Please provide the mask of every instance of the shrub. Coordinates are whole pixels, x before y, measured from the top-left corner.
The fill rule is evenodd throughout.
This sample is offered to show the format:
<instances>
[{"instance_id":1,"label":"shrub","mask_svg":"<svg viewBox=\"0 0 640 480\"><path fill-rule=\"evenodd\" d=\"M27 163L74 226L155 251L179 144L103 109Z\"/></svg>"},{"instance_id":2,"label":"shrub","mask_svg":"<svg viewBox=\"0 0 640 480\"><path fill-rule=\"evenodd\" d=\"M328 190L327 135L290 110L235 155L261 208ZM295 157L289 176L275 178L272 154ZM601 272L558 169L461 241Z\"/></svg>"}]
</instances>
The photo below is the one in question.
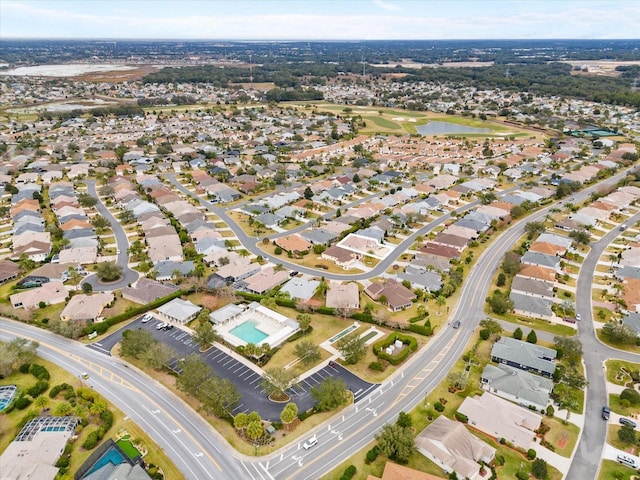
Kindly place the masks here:
<instances>
[{"instance_id":1,"label":"shrub","mask_svg":"<svg viewBox=\"0 0 640 480\"><path fill-rule=\"evenodd\" d=\"M58 468L66 468L69 466L70 462L70 460L68 456L64 455L60 457L58 461L55 465Z\"/></svg>"},{"instance_id":2,"label":"shrub","mask_svg":"<svg viewBox=\"0 0 640 480\"><path fill-rule=\"evenodd\" d=\"M357 471L356 467L353 465L349 465L345 470L343 474L340 478L340 480L348 480L352 479L355 475Z\"/></svg>"},{"instance_id":3,"label":"shrub","mask_svg":"<svg viewBox=\"0 0 640 480\"><path fill-rule=\"evenodd\" d=\"M22 410L28 407L32 402L32 400L27 397L24 396L15 401L15 408Z\"/></svg>"},{"instance_id":4,"label":"shrub","mask_svg":"<svg viewBox=\"0 0 640 480\"><path fill-rule=\"evenodd\" d=\"M36 364L32 364L30 367L29 372L33 375L39 380L48 380L50 379L50 375L47 369L44 367L40 365Z\"/></svg>"},{"instance_id":5,"label":"shrub","mask_svg":"<svg viewBox=\"0 0 640 480\"><path fill-rule=\"evenodd\" d=\"M283 253L283 249L281 247L277 246L276 246L274 250L274 253L277 255L281 255Z\"/></svg>"},{"instance_id":6,"label":"shrub","mask_svg":"<svg viewBox=\"0 0 640 480\"><path fill-rule=\"evenodd\" d=\"M19 366L19 372L23 374L27 374L29 371L31 364L29 363L25 363Z\"/></svg>"},{"instance_id":7,"label":"shrub","mask_svg":"<svg viewBox=\"0 0 640 480\"><path fill-rule=\"evenodd\" d=\"M491 332L487 329L481 329L479 333L481 339L483 340L487 340L490 338Z\"/></svg>"},{"instance_id":8,"label":"shrub","mask_svg":"<svg viewBox=\"0 0 640 480\"><path fill-rule=\"evenodd\" d=\"M49 384L47 381L43 380L39 380L38 382L27 390L28 395L29 395L33 398L37 397L43 393L49 388Z\"/></svg>"},{"instance_id":9,"label":"shrub","mask_svg":"<svg viewBox=\"0 0 640 480\"><path fill-rule=\"evenodd\" d=\"M88 434L86 439L82 446L84 449L89 450L93 449L98 444L99 440L97 431L93 431Z\"/></svg>"},{"instance_id":10,"label":"shrub","mask_svg":"<svg viewBox=\"0 0 640 480\"><path fill-rule=\"evenodd\" d=\"M535 459L537 455L535 450L530 448L527 452L527 457L529 460L533 460Z\"/></svg>"},{"instance_id":11,"label":"shrub","mask_svg":"<svg viewBox=\"0 0 640 480\"><path fill-rule=\"evenodd\" d=\"M434 409L438 412L442 412L446 409L445 408L443 404L439 402L435 402L434 407Z\"/></svg>"},{"instance_id":12,"label":"shrub","mask_svg":"<svg viewBox=\"0 0 640 480\"><path fill-rule=\"evenodd\" d=\"M555 411L552 405L548 405L546 409L546 415L553 418Z\"/></svg>"},{"instance_id":13,"label":"shrub","mask_svg":"<svg viewBox=\"0 0 640 480\"><path fill-rule=\"evenodd\" d=\"M635 389L627 388L622 391L619 396L620 400L628 400L631 406L632 405L637 405L640 401L640 395Z\"/></svg>"},{"instance_id":14,"label":"shrub","mask_svg":"<svg viewBox=\"0 0 640 480\"><path fill-rule=\"evenodd\" d=\"M371 362L369 365L369 369L376 371L383 371L383 368L381 363L379 362Z\"/></svg>"},{"instance_id":15,"label":"shrub","mask_svg":"<svg viewBox=\"0 0 640 480\"><path fill-rule=\"evenodd\" d=\"M505 458L503 455L499 455L495 457L495 461L496 465L501 466L503 466L505 463Z\"/></svg>"},{"instance_id":16,"label":"shrub","mask_svg":"<svg viewBox=\"0 0 640 480\"><path fill-rule=\"evenodd\" d=\"M516 474L516 478L519 480L529 480L529 475L526 473L522 471L518 471Z\"/></svg>"},{"instance_id":17,"label":"shrub","mask_svg":"<svg viewBox=\"0 0 640 480\"><path fill-rule=\"evenodd\" d=\"M369 464L375 461L377 458L379 454L379 450L377 445L376 445L366 453L366 456L365 463Z\"/></svg>"},{"instance_id":18,"label":"shrub","mask_svg":"<svg viewBox=\"0 0 640 480\"><path fill-rule=\"evenodd\" d=\"M468 423L468 417L465 415L456 411L454 415L455 419L463 423Z\"/></svg>"},{"instance_id":19,"label":"shrub","mask_svg":"<svg viewBox=\"0 0 640 480\"><path fill-rule=\"evenodd\" d=\"M426 336L431 336L433 332L432 333L432 329L429 324L429 326L425 326L413 324L410 324L407 329L412 332Z\"/></svg>"}]
</instances>

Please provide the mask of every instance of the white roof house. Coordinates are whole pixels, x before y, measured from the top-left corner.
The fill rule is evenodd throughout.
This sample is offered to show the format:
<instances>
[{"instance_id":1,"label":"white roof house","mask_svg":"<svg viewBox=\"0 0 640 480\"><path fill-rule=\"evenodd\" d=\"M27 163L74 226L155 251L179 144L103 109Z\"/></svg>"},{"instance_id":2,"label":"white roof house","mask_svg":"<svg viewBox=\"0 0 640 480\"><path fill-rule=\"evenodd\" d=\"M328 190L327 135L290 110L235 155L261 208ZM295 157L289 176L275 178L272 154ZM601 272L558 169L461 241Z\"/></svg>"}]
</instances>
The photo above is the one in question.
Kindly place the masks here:
<instances>
[{"instance_id":1,"label":"white roof house","mask_svg":"<svg viewBox=\"0 0 640 480\"><path fill-rule=\"evenodd\" d=\"M158 308L157 311L161 319L171 322L183 325L195 318L198 313L202 310L202 307L196 305L189 301L176 298Z\"/></svg>"}]
</instances>

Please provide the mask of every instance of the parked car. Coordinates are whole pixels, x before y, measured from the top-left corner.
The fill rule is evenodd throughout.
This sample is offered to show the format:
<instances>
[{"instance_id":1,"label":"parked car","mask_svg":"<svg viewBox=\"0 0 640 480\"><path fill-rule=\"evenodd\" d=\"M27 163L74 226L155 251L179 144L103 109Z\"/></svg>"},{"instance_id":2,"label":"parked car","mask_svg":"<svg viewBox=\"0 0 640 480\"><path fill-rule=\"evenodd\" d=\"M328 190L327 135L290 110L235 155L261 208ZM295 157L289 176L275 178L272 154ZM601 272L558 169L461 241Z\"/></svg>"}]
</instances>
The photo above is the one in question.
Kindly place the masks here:
<instances>
[{"instance_id":1,"label":"parked car","mask_svg":"<svg viewBox=\"0 0 640 480\"><path fill-rule=\"evenodd\" d=\"M289 275L292 277L293 277L297 276L299 272L295 271L291 271Z\"/></svg>"},{"instance_id":2,"label":"parked car","mask_svg":"<svg viewBox=\"0 0 640 480\"><path fill-rule=\"evenodd\" d=\"M314 437L307 439L303 445L304 450L305 449L309 449L316 445L318 442L316 437L314 434Z\"/></svg>"},{"instance_id":3,"label":"parked car","mask_svg":"<svg viewBox=\"0 0 640 480\"><path fill-rule=\"evenodd\" d=\"M141 323L145 323L149 322L152 318L152 315L150 314L145 314L142 318Z\"/></svg>"},{"instance_id":4,"label":"parked car","mask_svg":"<svg viewBox=\"0 0 640 480\"><path fill-rule=\"evenodd\" d=\"M632 427L632 428L636 428L636 423L633 421L629 419L624 417L620 417L619 419L619 423L622 425L628 425Z\"/></svg>"},{"instance_id":5,"label":"parked car","mask_svg":"<svg viewBox=\"0 0 640 480\"><path fill-rule=\"evenodd\" d=\"M157 330L161 330L165 328L166 324L164 322L160 322L162 323L159 323L156 327Z\"/></svg>"},{"instance_id":6,"label":"parked car","mask_svg":"<svg viewBox=\"0 0 640 480\"><path fill-rule=\"evenodd\" d=\"M576 314L576 320L579 321L581 320L581 316L580 314Z\"/></svg>"},{"instance_id":7,"label":"parked car","mask_svg":"<svg viewBox=\"0 0 640 480\"><path fill-rule=\"evenodd\" d=\"M635 468L635 460L632 456L625 454L622 453L618 454L616 458L618 462L622 464L630 467Z\"/></svg>"},{"instance_id":8,"label":"parked car","mask_svg":"<svg viewBox=\"0 0 640 480\"><path fill-rule=\"evenodd\" d=\"M174 325L170 324L165 324L164 329L165 330L170 330L174 328Z\"/></svg>"},{"instance_id":9,"label":"parked car","mask_svg":"<svg viewBox=\"0 0 640 480\"><path fill-rule=\"evenodd\" d=\"M602 419L605 420L609 420L610 416L610 408L607 406L603 406L602 409Z\"/></svg>"}]
</instances>

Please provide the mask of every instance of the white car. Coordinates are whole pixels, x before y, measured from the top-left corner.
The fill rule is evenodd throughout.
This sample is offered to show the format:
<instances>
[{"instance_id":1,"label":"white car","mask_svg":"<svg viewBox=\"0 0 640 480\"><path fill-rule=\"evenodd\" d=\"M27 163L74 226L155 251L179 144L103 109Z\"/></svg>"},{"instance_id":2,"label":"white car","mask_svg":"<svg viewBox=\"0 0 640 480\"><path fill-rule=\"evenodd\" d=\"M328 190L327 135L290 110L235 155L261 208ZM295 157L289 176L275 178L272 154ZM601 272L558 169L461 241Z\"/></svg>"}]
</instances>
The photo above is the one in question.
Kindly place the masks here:
<instances>
[{"instance_id":1,"label":"white car","mask_svg":"<svg viewBox=\"0 0 640 480\"><path fill-rule=\"evenodd\" d=\"M160 323L156 326L156 330L160 330L162 329L166 326L164 322L161 323Z\"/></svg>"},{"instance_id":2,"label":"white car","mask_svg":"<svg viewBox=\"0 0 640 480\"><path fill-rule=\"evenodd\" d=\"M581 316L580 314L576 314L576 320L579 321L581 320Z\"/></svg>"},{"instance_id":3,"label":"white car","mask_svg":"<svg viewBox=\"0 0 640 480\"><path fill-rule=\"evenodd\" d=\"M151 314L145 314L142 318L141 323L145 323L149 322L152 318Z\"/></svg>"},{"instance_id":4,"label":"white car","mask_svg":"<svg viewBox=\"0 0 640 480\"><path fill-rule=\"evenodd\" d=\"M314 434L314 437L310 438L303 444L303 448L306 450L311 448L317 444L318 442L316 437Z\"/></svg>"},{"instance_id":5,"label":"white car","mask_svg":"<svg viewBox=\"0 0 640 480\"><path fill-rule=\"evenodd\" d=\"M120 249L116 249L118 250L116 252L118 256L120 253Z\"/></svg>"}]
</instances>

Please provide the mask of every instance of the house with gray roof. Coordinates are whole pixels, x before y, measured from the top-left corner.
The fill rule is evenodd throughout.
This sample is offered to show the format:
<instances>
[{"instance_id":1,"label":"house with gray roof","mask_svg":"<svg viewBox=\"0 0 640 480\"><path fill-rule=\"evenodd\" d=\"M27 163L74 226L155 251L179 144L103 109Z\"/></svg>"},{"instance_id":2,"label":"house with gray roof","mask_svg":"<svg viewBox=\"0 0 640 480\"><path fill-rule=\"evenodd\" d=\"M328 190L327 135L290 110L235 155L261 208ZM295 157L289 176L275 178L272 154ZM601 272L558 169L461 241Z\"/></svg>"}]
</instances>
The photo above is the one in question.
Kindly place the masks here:
<instances>
[{"instance_id":1,"label":"house with gray roof","mask_svg":"<svg viewBox=\"0 0 640 480\"><path fill-rule=\"evenodd\" d=\"M156 280L161 281L167 281L172 279L174 272L179 272L181 276L185 277L190 275L193 271L195 266L193 261L183 261L179 262L173 261L159 261L154 264L154 269L156 272Z\"/></svg>"},{"instance_id":2,"label":"house with gray roof","mask_svg":"<svg viewBox=\"0 0 640 480\"><path fill-rule=\"evenodd\" d=\"M331 243L339 237L336 234L320 228L318 229L306 230L300 233L300 236L306 240L310 243L314 245L323 245L327 246L331 244Z\"/></svg>"},{"instance_id":3,"label":"house with gray roof","mask_svg":"<svg viewBox=\"0 0 640 480\"><path fill-rule=\"evenodd\" d=\"M521 259L522 264L536 265L544 267L553 269L558 272L560 271L560 263L561 259L559 257L550 255L544 253L528 251Z\"/></svg>"},{"instance_id":4,"label":"house with gray roof","mask_svg":"<svg viewBox=\"0 0 640 480\"><path fill-rule=\"evenodd\" d=\"M551 299L554 297L553 287L553 283L547 281L519 275L516 275L513 280L511 287L511 291L528 295L533 295Z\"/></svg>"},{"instance_id":5,"label":"house with gray roof","mask_svg":"<svg viewBox=\"0 0 640 480\"><path fill-rule=\"evenodd\" d=\"M312 298L320 284L319 280L314 280L310 278L300 277L294 277L280 288L280 293L288 293L290 298L307 302Z\"/></svg>"},{"instance_id":6,"label":"house with gray roof","mask_svg":"<svg viewBox=\"0 0 640 480\"><path fill-rule=\"evenodd\" d=\"M278 227L280 223L284 220L283 216L266 212L255 216L255 221L262 223L265 227L269 228L273 228Z\"/></svg>"},{"instance_id":7,"label":"house with gray roof","mask_svg":"<svg viewBox=\"0 0 640 480\"><path fill-rule=\"evenodd\" d=\"M544 242L563 247L567 249L571 247L573 241L571 238L556 234L552 233L541 233L535 242Z\"/></svg>"},{"instance_id":8,"label":"house with gray roof","mask_svg":"<svg viewBox=\"0 0 640 480\"><path fill-rule=\"evenodd\" d=\"M547 298L527 294L519 293L512 291L510 294L510 298L513 302L513 311L518 315L529 317L542 318L548 320L553 318L554 314L551 308L553 301Z\"/></svg>"},{"instance_id":9,"label":"house with gray roof","mask_svg":"<svg viewBox=\"0 0 640 480\"><path fill-rule=\"evenodd\" d=\"M412 265L408 265L404 272L400 273L397 275L400 279L409 281L414 288L420 288L430 292L437 291L442 288L442 276L438 273L419 266Z\"/></svg>"},{"instance_id":10,"label":"house with gray roof","mask_svg":"<svg viewBox=\"0 0 640 480\"><path fill-rule=\"evenodd\" d=\"M539 411L545 410L550 401L550 395L554 387L554 383L551 379L537 375L503 364L495 365L487 364L481 376L481 387L485 390L493 394L529 408L534 408Z\"/></svg>"},{"instance_id":11,"label":"house with gray roof","mask_svg":"<svg viewBox=\"0 0 640 480\"><path fill-rule=\"evenodd\" d=\"M535 373L551 379L556 367L554 360L557 355L557 351L553 349L529 343L509 337L502 336L494 344L491 353L491 360L500 364L505 364L518 369Z\"/></svg>"},{"instance_id":12,"label":"house with gray roof","mask_svg":"<svg viewBox=\"0 0 640 480\"><path fill-rule=\"evenodd\" d=\"M624 280L625 278L640 279L640 267L627 266L623 266L615 271L614 276L620 280Z\"/></svg>"},{"instance_id":13,"label":"house with gray roof","mask_svg":"<svg viewBox=\"0 0 640 480\"><path fill-rule=\"evenodd\" d=\"M487 231L490 227L490 222L489 224L470 218L466 217L461 219L452 224L464 228L468 228L472 229L477 232L480 233Z\"/></svg>"}]
</instances>

